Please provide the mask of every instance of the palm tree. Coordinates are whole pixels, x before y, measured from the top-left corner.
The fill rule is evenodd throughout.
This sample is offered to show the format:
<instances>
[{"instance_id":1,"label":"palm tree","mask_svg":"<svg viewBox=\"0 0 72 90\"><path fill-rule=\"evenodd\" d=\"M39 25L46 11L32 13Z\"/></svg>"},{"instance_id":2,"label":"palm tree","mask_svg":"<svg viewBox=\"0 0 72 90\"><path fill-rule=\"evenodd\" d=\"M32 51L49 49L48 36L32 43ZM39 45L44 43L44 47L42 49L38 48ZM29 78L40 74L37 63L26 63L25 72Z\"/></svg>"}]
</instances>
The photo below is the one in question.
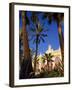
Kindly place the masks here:
<instances>
[{"instance_id":1,"label":"palm tree","mask_svg":"<svg viewBox=\"0 0 72 90\"><path fill-rule=\"evenodd\" d=\"M43 65L45 62L45 58L46 57L42 56L42 61Z\"/></svg>"},{"instance_id":2,"label":"palm tree","mask_svg":"<svg viewBox=\"0 0 72 90\"><path fill-rule=\"evenodd\" d=\"M53 16L55 21L57 22L58 32L60 43L61 50L62 58L62 62L64 58L63 59L64 55L64 38L62 30L62 23L64 20L64 14L62 13L54 13Z\"/></svg>"},{"instance_id":3,"label":"palm tree","mask_svg":"<svg viewBox=\"0 0 72 90\"><path fill-rule=\"evenodd\" d=\"M47 37L47 34L43 34L42 32L43 32L42 28L39 26L36 30L35 29L36 33L34 37L36 38L33 40L33 43L36 43L36 52L35 57L34 68L34 72L36 72L36 62L38 51L38 46L42 40L43 44L45 42L44 38ZM38 22L38 24L39 24L39 23ZM41 30L40 31L40 29L41 29Z\"/></svg>"},{"instance_id":4,"label":"palm tree","mask_svg":"<svg viewBox=\"0 0 72 90\"><path fill-rule=\"evenodd\" d=\"M43 57L44 60L47 60L48 72L49 70L49 62L51 62L51 71L52 69L52 65L53 59L52 61L53 55L50 54L52 53L47 54L45 53Z\"/></svg>"},{"instance_id":5,"label":"palm tree","mask_svg":"<svg viewBox=\"0 0 72 90\"><path fill-rule=\"evenodd\" d=\"M23 39L23 46L24 50L23 48L24 54L24 56L27 61L30 57L30 52L29 48L28 39L26 28L26 17L25 12L22 12L22 27Z\"/></svg>"},{"instance_id":6,"label":"palm tree","mask_svg":"<svg viewBox=\"0 0 72 90\"><path fill-rule=\"evenodd\" d=\"M30 28L31 30L34 34L32 36L33 43L36 43L36 51L34 65L34 74L36 71L36 63L38 51L38 46L42 40L43 43L44 42L45 42L44 38L45 39L46 36L47 38L47 34L46 31L48 31L43 29L43 24L42 26L36 14L38 13L34 12L32 14L32 17L31 17L34 25L35 26Z\"/></svg>"},{"instance_id":7,"label":"palm tree","mask_svg":"<svg viewBox=\"0 0 72 90\"><path fill-rule=\"evenodd\" d=\"M64 55L64 39L62 29L62 23L64 20L64 14L62 13L45 13L43 17L43 18L47 18L49 24L51 24L52 20L56 21L58 29L58 33L60 42L61 51L62 57L62 62L64 58L63 59Z\"/></svg>"},{"instance_id":8,"label":"palm tree","mask_svg":"<svg viewBox=\"0 0 72 90\"><path fill-rule=\"evenodd\" d=\"M28 37L26 29L26 25L28 21L26 20L28 20L26 14L26 12L22 11L21 10L20 14L22 21L22 33L23 45L23 49L24 59L21 65L20 76L21 79L26 78L28 78L30 72L32 72L32 65L30 52L29 48Z\"/></svg>"},{"instance_id":9,"label":"palm tree","mask_svg":"<svg viewBox=\"0 0 72 90\"><path fill-rule=\"evenodd\" d=\"M22 33L22 29L20 29L19 36L19 57L20 61L19 59L20 67L23 61L23 48L22 50L23 46L23 38L21 37L23 37Z\"/></svg>"}]
</instances>

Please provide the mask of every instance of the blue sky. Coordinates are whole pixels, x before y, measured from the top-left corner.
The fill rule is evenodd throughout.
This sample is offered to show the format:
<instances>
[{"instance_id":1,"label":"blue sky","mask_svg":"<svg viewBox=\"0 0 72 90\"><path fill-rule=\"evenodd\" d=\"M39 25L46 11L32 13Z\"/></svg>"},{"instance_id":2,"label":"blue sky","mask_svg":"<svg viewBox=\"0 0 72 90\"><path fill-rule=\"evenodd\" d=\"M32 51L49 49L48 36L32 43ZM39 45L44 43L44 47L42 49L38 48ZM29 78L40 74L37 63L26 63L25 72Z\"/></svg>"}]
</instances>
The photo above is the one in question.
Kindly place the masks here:
<instances>
[{"instance_id":1,"label":"blue sky","mask_svg":"<svg viewBox=\"0 0 72 90\"><path fill-rule=\"evenodd\" d=\"M48 30L47 32L43 32L45 33L49 36L45 38L45 43L41 42L38 47L38 54L40 54L41 52L41 54L45 53L48 48L49 45L51 45L54 50L59 48L60 44L59 43L58 30L57 23L54 21L53 20L51 24L48 23L47 19L42 19L43 13L43 11L41 14L37 15L41 24L44 24L43 28L45 29L49 29ZM30 25L32 28L33 24L31 20L31 12L29 11L27 11L27 17L28 17L30 21ZM35 45L37 44L33 44L33 43L32 39L30 42L29 40L29 47L35 50ZM21 30L22 27L22 19L20 16L20 21L19 24ZM28 26L26 26L26 28L29 34L30 34L30 30ZM62 22L62 30L64 33L64 25ZM32 32L31 31L31 33L32 33Z\"/></svg>"}]
</instances>

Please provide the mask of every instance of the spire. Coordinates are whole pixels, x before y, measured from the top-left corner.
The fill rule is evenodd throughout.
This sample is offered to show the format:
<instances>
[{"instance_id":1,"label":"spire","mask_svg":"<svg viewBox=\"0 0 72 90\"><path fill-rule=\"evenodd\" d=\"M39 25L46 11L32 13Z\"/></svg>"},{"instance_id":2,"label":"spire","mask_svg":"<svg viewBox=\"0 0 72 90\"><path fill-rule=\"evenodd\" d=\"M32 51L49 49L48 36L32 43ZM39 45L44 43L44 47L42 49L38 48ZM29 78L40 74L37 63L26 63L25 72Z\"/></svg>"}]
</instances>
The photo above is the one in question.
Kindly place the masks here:
<instances>
[{"instance_id":1,"label":"spire","mask_svg":"<svg viewBox=\"0 0 72 90\"><path fill-rule=\"evenodd\" d=\"M49 43L48 50L51 50L51 45Z\"/></svg>"},{"instance_id":2,"label":"spire","mask_svg":"<svg viewBox=\"0 0 72 90\"><path fill-rule=\"evenodd\" d=\"M39 56L42 57L42 56L41 52Z\"/></svg>"}]
</instances>

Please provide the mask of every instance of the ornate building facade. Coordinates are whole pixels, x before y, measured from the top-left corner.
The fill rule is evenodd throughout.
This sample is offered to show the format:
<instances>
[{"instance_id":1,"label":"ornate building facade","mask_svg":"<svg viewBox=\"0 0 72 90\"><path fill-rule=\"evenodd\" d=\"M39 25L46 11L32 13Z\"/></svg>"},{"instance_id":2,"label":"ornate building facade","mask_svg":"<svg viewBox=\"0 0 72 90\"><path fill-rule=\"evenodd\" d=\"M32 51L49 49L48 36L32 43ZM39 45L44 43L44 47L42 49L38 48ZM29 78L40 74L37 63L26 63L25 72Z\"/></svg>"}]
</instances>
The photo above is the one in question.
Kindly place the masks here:
<instances>
[{"instance_id":1,"label":"ornate building facade","mask_svg":"<svg viewBox=\"0 0 72 90\"><path fill-rule=\"evenodd\" d=\"M48 50L46 52L47 54L51 53L54 57L51 59L55 60L57 57L61 59L62 60L61 52L60 47L56 50L53 50L50 44L48 47Z\"/></svg>"},{"instance_id":2,"label":"ornate building facade","mask_svg":"<svg viewBox=\"0 0 72 90\"><path fill-rule=\"evenodd\" d=\"M48 47L48 49L45 53L47 54L52 53L50 54L54 56L52 58L53 62L49 62L49 66L50 68L51 66L50 71L52 67L53 70L55 67L55 65L60 63L61 64L62 59L60 47L56 50L53 50L50 44ZM47 61L46 59L44 65L42 62L42 56L44 55L41 54L39 55L38 56L39 62L37 66L38 66L37 69L39 69L41 72L41 68L44 68L44 70L46 66L47 68Z\"/></svg>"}]
</instances>

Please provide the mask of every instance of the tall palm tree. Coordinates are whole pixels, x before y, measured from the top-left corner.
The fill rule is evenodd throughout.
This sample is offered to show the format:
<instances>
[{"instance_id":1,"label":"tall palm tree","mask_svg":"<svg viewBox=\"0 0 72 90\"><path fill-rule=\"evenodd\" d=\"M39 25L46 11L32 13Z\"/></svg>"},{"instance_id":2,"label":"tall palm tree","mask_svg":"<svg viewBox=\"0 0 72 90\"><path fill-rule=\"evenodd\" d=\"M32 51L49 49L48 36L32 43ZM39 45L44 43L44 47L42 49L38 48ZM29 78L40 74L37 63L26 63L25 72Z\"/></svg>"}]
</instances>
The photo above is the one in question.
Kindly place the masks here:
<instances>
[{"instance_id":1,"label":"tall palm tree","mask_svg":"<svg viewBox=\"0 0 72 90\"><path fill-rule=\"evenodd\" d=\"M29 46L27 33L26 28L26 15L24 14L26 14L23 10L22 15L22 27L23 39L23 46L24 56L26 60L30 58L30 53Z\"/></svg>"},{"instance_id":2,"label":"tall palm tree","mask_svg":"<svg viewBox=\"0 0 72 90\"><path fill-rule=\"evenodd\" d=\"M64 38L62 30L62 23L64 20L64 14L62 13L45 13L43 17L43 18L47 18L50 25L52 21L52 20L56 21L58 29L58 32L60 44L62 57L62 62L64 58L63 59L64 55Z\"/></svg>"},{"instance_id":3,"label":"tall palm tree","mask_svg":"<svg viewBox=\"0 0 72 90\"><path fill-rule=\"evenodd\" d=\"M20 13L22 20L22 32L23 38L22 36L23 40L23 49L24 59L21 65L20 76L21 79L26 78L28 78L30 72L32 72L32 65L30 52L28 40L28 37L26 29L27 20L28 20L26 16L26 12L22 11Z\"/></svg>"},{"instance_id":4,"label":"tall palm tree","mask_svg":"<svg viewBox=\"0 0 72 90\"><path fill-rule=\"evenodd\" d=\"M44 32L40 26L35 30L35 36L33 37L35 37L33 41L33 43L36 43L36 51L34 64L34 72L36 72L36 62L38 51L38 46L42 40L43 44L45 42L44 38L47 37L47 34L43 34L43 32ZM41 30L40 31L40 29L41 29Z\"/></svg>"},{"instance_id":5,"label":"tall palm tree","mask_svg":"<svg viewBox=\"0 0 72 90\"><path fill-rule=\"evenodd\" d=\"M34 34L32 36L33 43L36 43L36 51L34 65L34 74L36 71L36 63L38 51L38 46L42 40L43 43L44 42L46 41L44 40L46 36L47 38L47 33L44 31L48 31L43 29L43 24L42 26L36 14L38 13L34 12L32 14L32 18L31 16L34 26L34 28L30 27L32 28L30 28L31 30Z\"/></svg>"},{"instance_id":6,"label":"tall palm tree","mask_svg":"<svg viewBox=\"0 0 72 90\"><path fill-rule=\"evenodd\" d=\"M64 58L63 59L64 55L64 38L62 30L62 23L64 20L64 14L62 13L54 13L53 16L54 20L57 22L58 32L60 43L61 50L62 58L62 62Z\"/></svg>"}]
</instances>

